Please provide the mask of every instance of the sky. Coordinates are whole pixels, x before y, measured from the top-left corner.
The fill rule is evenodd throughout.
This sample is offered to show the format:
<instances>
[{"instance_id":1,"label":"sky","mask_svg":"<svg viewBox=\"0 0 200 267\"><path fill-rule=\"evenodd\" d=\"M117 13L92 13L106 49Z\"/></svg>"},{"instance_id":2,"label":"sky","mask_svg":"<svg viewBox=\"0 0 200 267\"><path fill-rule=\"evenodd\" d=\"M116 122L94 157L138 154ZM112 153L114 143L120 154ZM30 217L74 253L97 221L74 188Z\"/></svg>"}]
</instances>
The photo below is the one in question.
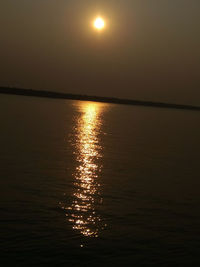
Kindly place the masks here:
<instances>
[{"instance_id":1,"label":"sky","mask_svg":"<svg viewBox=\"0 0 200 267\"><path fill-rule=\"evenodd\" d=\"M200 105L200 0L194 0L76 0L0 0L0 85L41 90L49 90L70 93L126 98ZM106 20L106 28L100 32L96 31L91 25L92 21L99 15Z\"/></svg>"}]
</instances>

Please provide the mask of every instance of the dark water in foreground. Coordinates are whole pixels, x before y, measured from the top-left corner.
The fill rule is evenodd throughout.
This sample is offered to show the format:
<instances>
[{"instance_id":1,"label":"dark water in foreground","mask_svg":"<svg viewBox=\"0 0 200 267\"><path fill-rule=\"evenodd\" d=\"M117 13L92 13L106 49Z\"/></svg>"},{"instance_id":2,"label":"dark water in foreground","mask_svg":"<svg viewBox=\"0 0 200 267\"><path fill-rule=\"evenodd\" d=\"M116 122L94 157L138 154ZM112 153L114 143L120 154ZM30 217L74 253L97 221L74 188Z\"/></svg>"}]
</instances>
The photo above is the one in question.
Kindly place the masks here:
<instances>
[{"instance_id":1,"label":"dark water in foreground","mask_svg":"<svg viewBox=\"0 0 200 267\"><path fill-rule=\"evenodd\" d=\"M58 266L200 266L200 116L199 112L124 106L97 103L33 98L1 95L0 100L0 122L1 126L0 145L1 150L0 159L0 256L1 266L45 266L49 265Z\"/></svg>"}]
</instances>

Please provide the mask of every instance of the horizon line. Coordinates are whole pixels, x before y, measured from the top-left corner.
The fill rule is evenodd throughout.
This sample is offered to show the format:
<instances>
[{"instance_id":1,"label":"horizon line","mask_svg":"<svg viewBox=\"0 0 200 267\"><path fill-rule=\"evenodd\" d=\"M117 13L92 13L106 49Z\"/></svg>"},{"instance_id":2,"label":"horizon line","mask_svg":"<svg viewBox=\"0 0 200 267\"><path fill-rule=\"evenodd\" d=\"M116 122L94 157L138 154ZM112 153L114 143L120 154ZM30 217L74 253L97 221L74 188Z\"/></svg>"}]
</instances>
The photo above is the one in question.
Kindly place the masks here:
<instances>
[{"instance_id":1,"label":"horizon line","mask_svg":"<svg viewBox=\"0 0 200 267\"><path fill-rule=\"evenodd\" d=\"M10 87L6 87L0 86L0 94L19 95L37 97L43 97L57 99L64 99L73 100L88 101L99 102L115 104L131 105L140 106L146 106L160 108L186 109L187 110L199 110L200 112L200 106L187 105L183 104L178 104L153 101L137 100L131 99L127 99L112 97L93 96L89 95L81 94L75 94L60 92L51 91L39 90L28 89L22 88Z\"/></svg>"}]
</instances>

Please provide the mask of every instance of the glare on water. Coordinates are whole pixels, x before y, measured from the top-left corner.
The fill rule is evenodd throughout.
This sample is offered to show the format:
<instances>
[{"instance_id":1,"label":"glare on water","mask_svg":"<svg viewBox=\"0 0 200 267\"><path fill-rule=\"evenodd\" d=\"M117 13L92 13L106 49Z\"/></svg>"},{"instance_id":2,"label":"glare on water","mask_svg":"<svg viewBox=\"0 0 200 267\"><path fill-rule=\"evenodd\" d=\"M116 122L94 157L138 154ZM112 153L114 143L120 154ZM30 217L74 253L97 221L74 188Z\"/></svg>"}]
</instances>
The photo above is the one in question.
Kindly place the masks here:
<instances>
[{"instance_id":1,"label":"glare on water","mask_svg":"<svg viewBox=\"0 0 200 267\"><path fill-rule=\"evenodd\" d=\"M99 134L101 131L101 125L102 123L100 115L103 104L88 102L81 102L81 115L77 118L76 125L74 129L75 141L74 140L76 159L78 165L74 174L74 186L75 190L72 197L73 200L71 205L68 209L67 217L72 224L73 229L78 231L85 236L94 237L98 237L99 228L102 228L101 219L97 212L96 208L102 201L100 194L100 186L99 175L101 171L101 167L100 159L102 156L102 147L99 140Z\"/></svg>"}]
</instances>

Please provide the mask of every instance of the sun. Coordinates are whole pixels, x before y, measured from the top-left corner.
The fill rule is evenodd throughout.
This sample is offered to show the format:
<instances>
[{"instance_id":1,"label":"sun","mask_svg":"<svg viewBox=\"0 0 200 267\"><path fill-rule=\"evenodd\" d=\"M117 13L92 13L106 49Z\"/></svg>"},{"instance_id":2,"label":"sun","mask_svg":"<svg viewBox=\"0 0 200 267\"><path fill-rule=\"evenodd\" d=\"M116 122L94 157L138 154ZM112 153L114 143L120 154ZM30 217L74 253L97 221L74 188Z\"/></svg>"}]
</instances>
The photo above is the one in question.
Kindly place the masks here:
<instances>
[{"instance_id":1,"label":"sun","mask_svg":"<svg viewBox=\"0 0 200 267\"><path fill-rule=\"evenodd\" d=\"M103 18L99 17L97 17L94 22L94 28L98 30L100 30L104 29L105 25L105 22Z\"/></svg>"}]
</instances>

